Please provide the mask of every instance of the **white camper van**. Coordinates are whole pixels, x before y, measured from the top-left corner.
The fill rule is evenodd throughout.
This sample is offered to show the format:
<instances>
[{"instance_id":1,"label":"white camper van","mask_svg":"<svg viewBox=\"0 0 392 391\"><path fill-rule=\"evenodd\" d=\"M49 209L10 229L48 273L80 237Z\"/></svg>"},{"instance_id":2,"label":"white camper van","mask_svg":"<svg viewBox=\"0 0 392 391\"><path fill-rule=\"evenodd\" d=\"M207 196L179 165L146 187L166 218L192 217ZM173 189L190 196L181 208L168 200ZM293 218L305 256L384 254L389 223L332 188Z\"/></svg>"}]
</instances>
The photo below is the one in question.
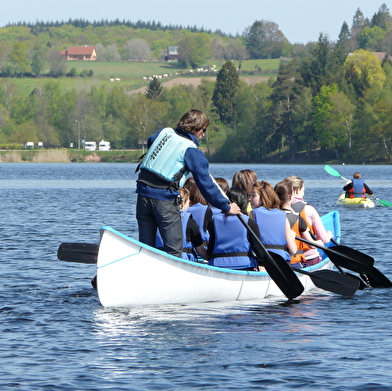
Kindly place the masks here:
<instances>
[{"instance_id":1,"label":"white camper van","mask_svg":"<svg viewBox=\"0 0 392 391\"><path fill-rule=\"evenodd\" d=\"M109 151L110 149L110 142L102 140L99 143L99 150L102 151Z\"/></svg>"},{"instance_id":2,"label":"white camper van","mask_svg":"<svg viewBox=\"0 0 392 391\"><path fill-rule=\"evenodd\" d=\"M86 141L84 144L84 149L86 150L95 151L97 147L96 142L94 141Z\"/></svg>"}]
</instances>

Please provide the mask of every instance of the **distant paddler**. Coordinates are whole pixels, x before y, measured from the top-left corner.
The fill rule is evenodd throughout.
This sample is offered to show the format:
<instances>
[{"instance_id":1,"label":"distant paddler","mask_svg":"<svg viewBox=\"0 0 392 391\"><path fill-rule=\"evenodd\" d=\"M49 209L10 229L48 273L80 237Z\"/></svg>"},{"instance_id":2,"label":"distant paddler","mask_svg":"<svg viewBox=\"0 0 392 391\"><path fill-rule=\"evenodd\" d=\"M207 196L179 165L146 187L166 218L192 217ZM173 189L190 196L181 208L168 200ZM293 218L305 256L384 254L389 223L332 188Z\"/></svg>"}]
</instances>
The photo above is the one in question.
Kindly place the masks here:
<instances>
[{"instance_id":1,"label":"distant paddler","mask_svg":"<svg viewBox=\"0 0 392 391\"><path fill-rule=\"evenodd\" d=\"M373 191L365 184L363 179L360 173L359 172L355 172L352 179L351 180L347 180L346 184L343 188L343 189L346 193L345 197L348 198L366 198L366 194L370 195L368 196L373 196Z\"/></svg>"}]
</instances>

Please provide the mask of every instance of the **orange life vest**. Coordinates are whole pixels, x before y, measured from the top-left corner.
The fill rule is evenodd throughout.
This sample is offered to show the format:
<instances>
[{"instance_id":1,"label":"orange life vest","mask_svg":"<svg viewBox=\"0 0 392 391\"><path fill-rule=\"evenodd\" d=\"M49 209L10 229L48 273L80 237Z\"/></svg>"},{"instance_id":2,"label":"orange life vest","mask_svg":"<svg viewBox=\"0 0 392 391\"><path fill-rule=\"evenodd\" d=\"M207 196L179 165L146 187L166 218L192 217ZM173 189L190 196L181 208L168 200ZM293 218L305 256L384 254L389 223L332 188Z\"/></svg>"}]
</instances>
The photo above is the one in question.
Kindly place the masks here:
<instances>
[{"instance_id":1,"label":"orange life vest","mask_svg":"<svg viewBox=\"0 0 392 391\"><path fill-rule=\"evenodd\" d=\"M304 255L304 252L310 249L309 245L303 242L296 240L297 248L297 252L296 254L291 256L291 259L290 263L293 264L301 262L306 262L306 259ZM287 216L291 229L295 232L296 236L300 237L301 233L299 227L299 220L300 214L294 213L288 213ZM308 224L305 218L304 219L308 227Z\"/></svg>"}]
</instances>

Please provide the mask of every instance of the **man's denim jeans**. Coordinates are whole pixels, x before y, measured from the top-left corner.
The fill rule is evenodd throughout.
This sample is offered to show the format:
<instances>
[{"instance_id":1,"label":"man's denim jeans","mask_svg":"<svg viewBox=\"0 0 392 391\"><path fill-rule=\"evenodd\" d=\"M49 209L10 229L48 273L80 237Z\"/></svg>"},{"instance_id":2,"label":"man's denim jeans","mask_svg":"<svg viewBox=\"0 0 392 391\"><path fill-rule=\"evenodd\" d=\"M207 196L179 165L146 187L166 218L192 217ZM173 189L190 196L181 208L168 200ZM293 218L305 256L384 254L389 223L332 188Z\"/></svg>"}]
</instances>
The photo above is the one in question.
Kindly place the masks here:
<instances>
[{"instance_id":1,"label":"man's denim jeans","mask_svg":"<svg viewBox=\"0 0 392 391\"><path fill-rule=\"evenodd\" d=\"M159 228L164 244L164 251L175 256L181 257L183 245L183 238L181 217L179 208L174 199L169 201L159 200L139 195L138 194L136 210L136 217L138 222L139 234L139 241L153 247L156 247L156 238L157 228Z\"/></svg>"}]
</instances>

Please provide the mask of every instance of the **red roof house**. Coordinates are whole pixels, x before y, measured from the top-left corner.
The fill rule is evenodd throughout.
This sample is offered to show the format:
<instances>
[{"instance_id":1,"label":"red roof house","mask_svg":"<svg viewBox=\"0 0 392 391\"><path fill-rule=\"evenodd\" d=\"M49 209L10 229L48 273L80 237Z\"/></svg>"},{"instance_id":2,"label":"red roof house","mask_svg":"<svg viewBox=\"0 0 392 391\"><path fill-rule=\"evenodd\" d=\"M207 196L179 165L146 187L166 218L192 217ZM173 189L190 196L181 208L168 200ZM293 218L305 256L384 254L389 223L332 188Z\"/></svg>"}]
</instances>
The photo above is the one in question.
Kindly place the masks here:
<instances>
[{"instance_id":1,"label":"red roof house","mask_svg":"<svg viewBox=\"0 0 392 391\"><path fill-rule=\"evenodd\" d=\"M67 49L59 51L61 55L66 57L66 60L92 61L95 61L97 58L95 47L91 46L77 46L73 47L70 47Z\"/></svg>"}]
</instances>

